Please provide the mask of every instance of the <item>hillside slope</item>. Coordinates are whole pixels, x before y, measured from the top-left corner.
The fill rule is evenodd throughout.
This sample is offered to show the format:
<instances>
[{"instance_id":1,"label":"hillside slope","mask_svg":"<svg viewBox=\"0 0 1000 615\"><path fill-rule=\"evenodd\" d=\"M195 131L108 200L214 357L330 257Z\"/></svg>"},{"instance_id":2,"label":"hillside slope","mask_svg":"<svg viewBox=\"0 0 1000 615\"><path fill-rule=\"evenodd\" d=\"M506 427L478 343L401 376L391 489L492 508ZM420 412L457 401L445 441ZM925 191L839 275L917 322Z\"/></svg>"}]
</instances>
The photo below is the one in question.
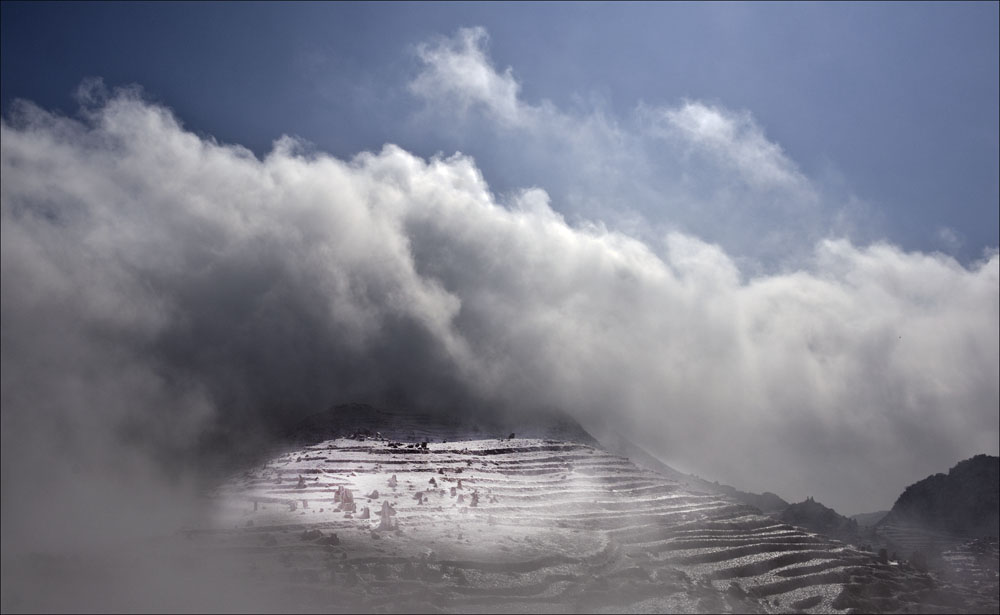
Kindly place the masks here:
<instances>
[{"instance_id":1,"label":"hillside slope","mask_svg":"<svg viewBox=\"0 0 1000 615\"><path fill-rule=\"evenodd\" d=\"M416 443L358 434L292 450L227 482L212 497L218 511L218 525L196 532L207 548L246 553L253 579L284 592L291 610L352 610L556 612L578 611L699 612L765 612L926 611L960 612L995 608L995 599L959 594L906 566L881 563L871 554L775 520L722 495L692 492L672 479L585 444L553 440L517 438Z\"/></svg>"},{"instance_id":2,"label":"hillside slope","mask_svg":"<svg viewBox=\"0 0 1000 615\"><path fill-rule=\"evenodd\" d=\"M686 474L665 463L641 447L619 433L602 425L587 424L587 429L594 434L601 448L613 454L627 458L639 467L656 472L679 483L691 491L707 493L721 494L754 507L765 513L776 514L788 507L789 503L773 492L756 493L741 491L732 486L706 480L692 474Z\"/></svg>"},{"instance_id":3,"label":"hillside slope","mask_svg":"<svg viewBox=\"0 0 1000 615\"><path fill-rule=\"evenodd\" d=\"M800 503L790 504L776 517L787 523L812 530L845 542L856 543L861 540L859 532L858 523L839 514L834 510L823 505L810 497Z\"/></svg>"}]
</instances>

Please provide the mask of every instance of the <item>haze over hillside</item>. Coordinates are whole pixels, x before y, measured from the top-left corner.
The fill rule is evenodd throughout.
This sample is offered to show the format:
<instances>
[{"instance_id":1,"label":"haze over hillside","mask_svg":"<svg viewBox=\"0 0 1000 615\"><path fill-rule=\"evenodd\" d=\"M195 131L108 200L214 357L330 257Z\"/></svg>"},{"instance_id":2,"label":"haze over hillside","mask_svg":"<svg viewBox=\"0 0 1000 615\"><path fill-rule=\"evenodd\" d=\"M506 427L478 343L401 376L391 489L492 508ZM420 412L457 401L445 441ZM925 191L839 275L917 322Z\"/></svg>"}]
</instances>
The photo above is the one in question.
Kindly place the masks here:
<instances>
[{"instance_id":1,"label":"haze over hillside","mask_svg":"<svg viewBox=\"0 0 1000 615\"><path fill-rule=\"evenodd\" d=\"M80 555L93 561L86 573L59 559L16 560L5 579L4 610L64 610L78 604L97 609L134 610L146 605L137 596L158 596L158 609L249 608L327 612L385 611L610 612L842 612L884 610L899 612L966 612L994 608L996 600L961 585L936 580L904 562L882 561L874 554L772 518L723 494L707 492L593 447L594 440L570 419L553 412L526 414L519 423L525 434L545 432L549 437L482 437L492 425L452 417L349 403L307 419L287 436L308 445L292 444L236 473L206 495L212 521L187 528L181 535L144 545L144 551L93 551ZM185 591L165 596L151 573L169 573L168 581ZM785 509L814 517L812 508L833 512L811 501ZM195 553L199 555L182 571L171 568Z\"/></svg>"},{"instance_id":2,"label":"haze over hillside","mask_svg":"<svg viewBox=\"0 0 1000 615\"><path fill-rule=\"evenodd\" d=\"M534 520L561 540L588 529L604 533L607 549L521 577L517 586L559 592L560 565L576 566L571 586L586 593L588 566L596 565L612 588L674 580L667 544L709 550L676 557L753 557L769 564L727 572L780 590L817 565L824 590L792 600L831 608L842 585L858 586L844 601L876 606L850 577L872 579L869 554L848 553L808 528L768 530L775 517L811 496L809 523L837 512L886 510L904 486L977 454L1000 454L1000 151L992 137L1000 128L1000 6L994 3L897 4L529 3L3 3L0 7L0 547L5 605L53 596L54 579L84 604L128 576L120 610L143 610L164 595L223 611L253 608L243 589L252 569L217 579L185 565L206 543L174 543L202 532L217 538L204 569L251 566L247 551L291 558L289 545L253 544L252 531L216 532L217 489L275 496L298 485L266 484L280 455L363 429L433 440L441 455L488 463L493 444L468 455L450 439L569 443L554 462L537 450L509 452L508 479L517 494L536 490L532 472L546 473L559 497L507 512ZM952 519L948 510L903 506L880 530L907 554L923 543L959 548L947 532L987 514ZM709 502L686 543L674 535L635 539L658 554L640 567L610 525L615 511L673 519L695 510ZM331 465L395 459L415 474L425 469L383 439L378 446L333 445ZM555 489L564 455L599 459L609 481ZM326 476L327 488L358 489L388 478L364 465L367 476ZM381 588L377 571L333 570L339 580ZM750 524L731 527L712 515L752 505ZM676 588L729 581L687 570ZM285 579L281 591L324 591L310 579ZM641 482L658 496L615 491L618 480ZM910 589L927 580L914 570L893 570ZM758 553L770 540L802 562Z\"/></svg>"},{"instance_id":3,"label":"haze over hillside","mask_svg":"<svg viewBox=\"0 0 1000 615\"><path fill-rule=\"evenodd\" d=\"M869 513L861 513L849 516L854 520L862 527L873 527L889 513L888 509L881 511L877 511Z\"/></svg>"}]
</instances>

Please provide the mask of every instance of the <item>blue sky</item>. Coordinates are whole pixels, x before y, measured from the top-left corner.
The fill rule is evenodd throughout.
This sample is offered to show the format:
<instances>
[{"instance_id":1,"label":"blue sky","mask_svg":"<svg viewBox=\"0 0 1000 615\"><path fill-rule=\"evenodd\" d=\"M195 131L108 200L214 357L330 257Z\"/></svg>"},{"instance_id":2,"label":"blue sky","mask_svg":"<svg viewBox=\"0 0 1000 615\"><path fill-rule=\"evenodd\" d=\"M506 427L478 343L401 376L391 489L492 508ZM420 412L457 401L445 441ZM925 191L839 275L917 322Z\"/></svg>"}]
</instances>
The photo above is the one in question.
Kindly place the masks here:
<instances>
[{"instance_id":1,"label":"blue sky","mask_svg":"<svg viewBox=\"0 0 1000 615\"><path fill-rule=\"evenodd\" d=\"M469 409L535 405L563 408L588 425L604 422L679 468L746 489L801 500L810 495L846 514L888 508L903 486L1000 445L1000 256L998 248L998 3L529 3L3 3L0 7L3 367L4 467L54 465L48 433L70 434L95 462L89 479L113 491L129 481L100 473L110 455L119 466L145 468L192 446L213 430L283 427L300 413L338 402L399 400ZM148 456L120 443L121 426L147 434ZM32 520L31 500L5 481L4 501L23 501L23 519Z\"/></svg>"},{"instance_id":2,"label":"blue sky","mask_svg":"<svg viewBox=\"0 0 1000 615\"><path fill-rule=\"evenodd\" d=\"M446 132L411 119L421 104L406 87L420 67L414 48L434 36L453 34L459 27L482 26L489 34L489 54L499 70L510 66L528 104L548 100L562 110L585 113L599 107L614 118L624 118L639 104L670 105L689 98L751 113L770 141L777 143L797 166L836 200L857 199L871 210L857 235L863 240L884 238L909 250L942 250L968 263L998 244L998 151L998 4L972 3L796 4L509 4L288 4L4 3L2 107L7 111L13 98L27 98L47 108L76 109L72 93L84 77L101 76L109 86L139 83L151 98L169 105L190 129L264 153L281 134L297 135L340 157L392 142L422 156L459 150L475 156L492 187L502 190L545 181L537 175L526 177L489 152L498 143L475 131ZM670 213L645 210L654 221ZM556 198L556 209L572 207Z\"/></svg>"}]
</instances>

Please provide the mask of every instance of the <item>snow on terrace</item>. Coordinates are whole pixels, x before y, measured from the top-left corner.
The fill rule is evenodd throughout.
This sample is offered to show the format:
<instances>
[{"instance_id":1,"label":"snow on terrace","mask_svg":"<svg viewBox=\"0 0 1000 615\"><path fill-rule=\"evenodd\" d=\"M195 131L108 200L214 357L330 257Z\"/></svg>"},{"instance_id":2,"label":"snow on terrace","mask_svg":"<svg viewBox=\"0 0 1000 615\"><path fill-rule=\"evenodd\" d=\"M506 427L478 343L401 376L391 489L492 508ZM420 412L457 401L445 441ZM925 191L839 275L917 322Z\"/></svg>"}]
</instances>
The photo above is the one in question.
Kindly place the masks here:
<instances>
[{"instance_id":1,"label":"snow on terrace","mask_svg":"<svg viewBox=\"0 0 1000 615\"><path fill-rule=\"evenodd\" d=\"M213 494L219 515L216 529L201 533L221 549L246 552L253 561L248 573L267 583L276 583L305 601L289 607L326 609L562 612L566 611L779 612L843 612L848 608L916 609L915 596L927 588L924 576L881 565L873 557L838 542L777 522L723 496L689 491L679 483L590 446L552 440L520 438L418 443L359 437L335 439L288 452L227 482Z\"/></svg>"}]
</instances>

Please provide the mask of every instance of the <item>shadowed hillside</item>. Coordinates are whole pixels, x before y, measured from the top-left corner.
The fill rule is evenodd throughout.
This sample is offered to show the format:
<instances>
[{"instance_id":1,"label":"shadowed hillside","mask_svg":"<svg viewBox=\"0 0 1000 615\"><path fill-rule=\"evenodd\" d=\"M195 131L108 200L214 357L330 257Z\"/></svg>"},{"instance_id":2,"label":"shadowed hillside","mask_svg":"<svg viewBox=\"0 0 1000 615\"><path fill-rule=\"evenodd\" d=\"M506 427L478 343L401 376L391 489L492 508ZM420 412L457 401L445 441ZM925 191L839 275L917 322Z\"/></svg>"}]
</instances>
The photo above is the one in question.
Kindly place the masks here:
<instances>
[{"instance_id":1,"label":"shadowed hillside","mask_svg":"<svg viewBox=\"0 0 1000 615\"><path fill-rule=\"evenodd\" d=\"M978 455L959 463L946 474L936 474L910 485L899 497L888 515L878 524L879 528L902 525L920 527L927 531L968 538L998 536L1000 530L1000 457L984 455Z\"/></svg>"},{"instance_id":2,"label":"shadowed hillside","mask_svg":"<svg viewBox=\"0 0 1000 615\"><path fill-rule=\"evenodd\" d=\"M878 541L920 570L926 570L945 580L969 596L978 595L993 601L992 611L996 612L996 602L1000 586L1000 552L997 545L999 507L1000 457L978 455L959 463L946 474L935 474L909 486L899 497L890 512L874 528Z\"/></svg>"},{"instance_id":3,"label":"shadowed hillside","mask_svg":"<svg viewBox=\"0 0 1000 615\"><path fill-rule=\"evenodd\" d=\"M845 542L857 543L860 539L858 523L839 514L834 510L829 508L809 497L803 502L789 505L776 517L784 522L818 532Z\"/></svg>"}]
</instances>

